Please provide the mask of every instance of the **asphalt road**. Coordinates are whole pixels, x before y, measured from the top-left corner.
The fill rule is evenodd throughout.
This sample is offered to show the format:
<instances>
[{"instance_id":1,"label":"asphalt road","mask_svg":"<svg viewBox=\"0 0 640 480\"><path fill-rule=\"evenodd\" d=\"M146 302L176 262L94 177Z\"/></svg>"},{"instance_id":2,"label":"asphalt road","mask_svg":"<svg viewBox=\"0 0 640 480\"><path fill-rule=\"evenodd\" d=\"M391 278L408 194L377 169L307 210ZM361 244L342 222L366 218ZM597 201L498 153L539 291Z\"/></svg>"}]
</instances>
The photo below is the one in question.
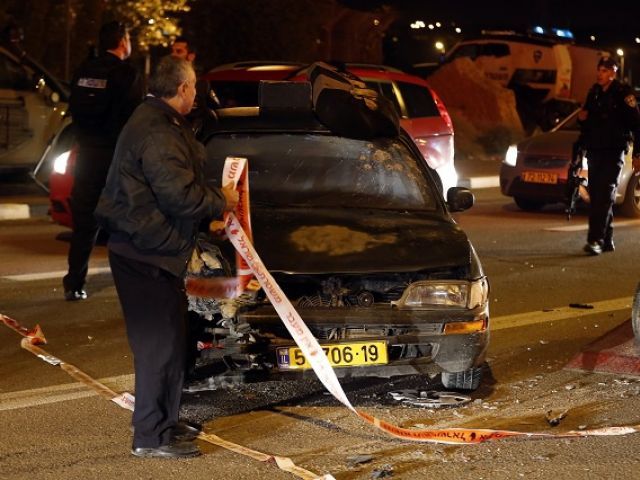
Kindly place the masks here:
<instances>
[{"instance_id":1,"label":"asphalt road","mask_svg":"<svg viewBox=\"0 0 640 480\"><path fill-rule=\"evenodd\" d=\"M521 212L495 189L477 190L477 206L455 217L473 241L491 282L492 335L486 377L469 404L458 408L428 409L399 405L387 396L388 390L439 388L437 379L412 378L345 382L346 392L358 408L404 427L441 428L457 426L554 433L619 425L640 425L640 378L567 370L563 367L583 347L629 319L631 297L639 280L640 246L637 241L638 222L622 223L616 230L616 252L596 257L585 256L581 250L586 237L584 213L567 223L559 206L534 214ZM407 443L390 438L368 426L326 394L316 381L289 383L270 382L185 395L183 415L187 419L203 423L206 430L231 441L266 453L291 457L296 464L315 473L331 473L337 480L381 478L421 478L442 477L464 479L560 478L565 479L638 478L640 435L495 441L473 446L455 446ZM18 335L0 325L0 477L10 479L150 478L227 479L296 478L273 465L202 443L203 457L181 461L141 460L130 456L130 413L88 391L60 369L42 361L20 348ZM88 282L90 300L78 303L63 302L60 287L66 252L65 229L51 224L46 217L0 223L0 311L31 327L39 322L48 340L46 350L119 391L132 390L132 366L116 294L108 271L104 246L96 249L91 266L97 269ZM572 303L595 305L594 309L569 309ZM367 463L357 463L357 454L372 457ZM562 418L552 427L546 418Z\"/></svg>"}]
</instances>

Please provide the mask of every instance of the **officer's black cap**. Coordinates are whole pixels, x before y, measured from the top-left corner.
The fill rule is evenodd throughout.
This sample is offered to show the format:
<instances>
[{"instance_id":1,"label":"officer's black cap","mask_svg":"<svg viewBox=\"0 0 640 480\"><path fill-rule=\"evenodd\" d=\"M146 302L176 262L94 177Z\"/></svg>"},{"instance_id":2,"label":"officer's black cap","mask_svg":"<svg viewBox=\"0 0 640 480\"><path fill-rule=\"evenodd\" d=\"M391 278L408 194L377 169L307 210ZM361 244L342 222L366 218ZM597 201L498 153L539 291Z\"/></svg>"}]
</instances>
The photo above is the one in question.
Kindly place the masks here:
<instances>
[{"instance_id":1,"label":"officer's black cap","mask_svg":"<svg viewBox=\"0 0 640 480\"><path fill-rule=\"evenodd\" d=\"M602 57L599 61L597 66L598 68L602 67L615 71L617 71L619 67L618 66L617 62L611 57Z\"/></svg>"}]
</instances>

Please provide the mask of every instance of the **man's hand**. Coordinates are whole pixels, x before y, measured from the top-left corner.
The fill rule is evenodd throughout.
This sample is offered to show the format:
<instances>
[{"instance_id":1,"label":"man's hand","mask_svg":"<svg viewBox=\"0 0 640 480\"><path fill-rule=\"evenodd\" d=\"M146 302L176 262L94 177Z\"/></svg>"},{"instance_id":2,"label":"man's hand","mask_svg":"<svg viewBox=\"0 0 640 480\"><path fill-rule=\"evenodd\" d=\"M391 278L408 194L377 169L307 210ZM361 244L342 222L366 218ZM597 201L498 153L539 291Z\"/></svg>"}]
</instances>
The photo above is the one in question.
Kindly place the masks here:
<instances>
[{"instance_id":1,"label":"man's hand","mask_svg":"<svg viewBox=\"0 0 640 480\"><path fill-rule=\"evenodd\" d=\"M224 211L230 212L234 210L238 203L239 199L239 193L234 188L232 183L230 183L225 186L223 186L221 190L224 196L226 201L226 205Z\"/></svg>"},{"instance_id":2,"label":"man's hand","mask_svg":"<svg viewBox=\"0 0 640 480\"><path fill-rule=\"evenodd\" d=\"M640 154L634 154L632 158L632 166L634 173L639 173L640 171Z\"/></svg>"}]
</instances>

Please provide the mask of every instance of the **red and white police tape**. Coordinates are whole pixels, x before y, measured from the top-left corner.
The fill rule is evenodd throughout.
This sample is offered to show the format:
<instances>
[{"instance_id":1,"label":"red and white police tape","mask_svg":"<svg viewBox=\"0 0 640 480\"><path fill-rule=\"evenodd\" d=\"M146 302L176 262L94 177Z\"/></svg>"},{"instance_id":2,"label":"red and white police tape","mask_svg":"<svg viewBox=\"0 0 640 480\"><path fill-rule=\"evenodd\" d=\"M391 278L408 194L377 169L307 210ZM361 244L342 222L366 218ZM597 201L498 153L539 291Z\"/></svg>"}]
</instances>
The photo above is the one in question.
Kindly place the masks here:
<instances>
[{"instance_id":1,"label":"red and white police tape","mask_svg":"<svg viewBox=\"0 0 640 480\"><path fill-rule=\"evenodd\" d=\"M73 378L92 389L100 396L115 403L122 408L133 411L135 403L135 397L127 391L119 394L76 367L47 352L37 345L46 343L39 327L33 330L39 332L39 335L28 335L32 331L23 327L16 321L0 313L0 320L8 327L25 337L21 341L21 347L51 365L58 366ZM207 442L266 463L274 463L282 470L292 474L304 480L335 480L331 474L319 475L298 466L288 457L267 454L227 441L216 435L204 432L200 432L197 438Z\"/></svg>"}]
</instances>

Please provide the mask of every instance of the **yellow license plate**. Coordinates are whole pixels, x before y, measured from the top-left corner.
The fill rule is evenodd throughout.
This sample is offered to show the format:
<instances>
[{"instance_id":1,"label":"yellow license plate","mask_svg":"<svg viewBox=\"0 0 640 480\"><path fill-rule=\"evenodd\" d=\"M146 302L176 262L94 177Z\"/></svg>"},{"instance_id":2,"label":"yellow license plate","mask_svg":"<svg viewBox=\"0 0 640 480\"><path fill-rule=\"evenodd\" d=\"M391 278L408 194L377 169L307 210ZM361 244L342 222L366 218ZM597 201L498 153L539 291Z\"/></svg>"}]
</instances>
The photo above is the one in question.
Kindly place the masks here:
<instances>
[{"instance_id":1,"label":"yellow license plate","mask_svg":"<svg viewBox=\"0 0 640 480\"><path fill-rule=\"evenodd\" d=\"M388 364L388 359L386 342L380 341L374 342L361 342L345 344L325 345L321 346L332 366L342 367L355 366ZM277 359L279 368L285 370L294 370L311 368L310 364L298 347L282 347L277 349Z\"/></svg>"},{"instance_id":2,"label":"yellow license plate","mask_svg":"<svg viewBox=\"0 0 640 480\"><path fill-rule=\"evenodd\" d=\"M521 177L524 182L533 183L552 184L556 184L558 181L558 177L556 173L540 172L523 172Z\"/></svg>"}]
</instances>

